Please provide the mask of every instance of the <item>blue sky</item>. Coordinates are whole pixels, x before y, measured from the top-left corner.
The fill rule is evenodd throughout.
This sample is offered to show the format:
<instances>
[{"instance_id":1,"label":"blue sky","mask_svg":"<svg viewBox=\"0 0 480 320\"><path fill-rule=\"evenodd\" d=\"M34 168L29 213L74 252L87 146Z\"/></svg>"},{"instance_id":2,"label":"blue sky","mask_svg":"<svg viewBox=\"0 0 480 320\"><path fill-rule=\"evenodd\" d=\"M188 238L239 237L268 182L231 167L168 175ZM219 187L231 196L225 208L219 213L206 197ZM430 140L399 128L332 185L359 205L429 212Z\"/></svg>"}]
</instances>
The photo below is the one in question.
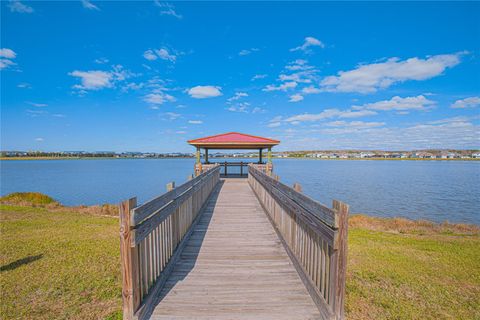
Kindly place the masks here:
<instances>
[{"instance_id":1,"label":"blue sky","mask_svg":"<svg viewBox=\"0 0 480 320\"><path fill-rule=\"evenodd\" d=\"M75 1L55 2L1 1L1 150L74 150L149 151L160 152L193 151L185 140L230 131L238 131L282 140L277 150L361 149L480 148L480 2L368 3L292 2L127 2Z\"/></svg>"}]
</instances>

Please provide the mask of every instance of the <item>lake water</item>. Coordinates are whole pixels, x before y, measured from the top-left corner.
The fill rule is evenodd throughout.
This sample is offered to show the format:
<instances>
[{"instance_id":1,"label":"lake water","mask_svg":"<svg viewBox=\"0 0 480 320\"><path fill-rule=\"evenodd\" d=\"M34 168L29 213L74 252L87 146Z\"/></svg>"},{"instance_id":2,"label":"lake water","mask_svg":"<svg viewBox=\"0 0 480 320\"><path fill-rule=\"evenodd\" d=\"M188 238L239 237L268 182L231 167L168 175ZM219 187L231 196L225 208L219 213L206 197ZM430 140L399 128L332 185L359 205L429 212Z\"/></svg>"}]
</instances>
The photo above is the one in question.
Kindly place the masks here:
<instances>
[{"instance_id":1,"label":"lake water","mask_svg":"<svg viewBox=\"0 0 480 320\"><path fill-rule=\"evenodd\" d=\"M304 193L331 207L332 199L338 199L351 205L351 212L388 217L401 216L413 219L426 219L440 222L446 220L453 222L464 222L480 224L480 162L466 161L429 161L315 160L275 159L274 164L274 172L280 176L281 181L289 185L298 182L302 185ZM139 204L164 192L168 182L175 181L179 186L193 171L194 159L114 159L110 160L38 160L0 161L0 195L22 191L38 191L49 195L66 205L116 203L133 196L137 196Z\"/></svg>"}]
</instances>

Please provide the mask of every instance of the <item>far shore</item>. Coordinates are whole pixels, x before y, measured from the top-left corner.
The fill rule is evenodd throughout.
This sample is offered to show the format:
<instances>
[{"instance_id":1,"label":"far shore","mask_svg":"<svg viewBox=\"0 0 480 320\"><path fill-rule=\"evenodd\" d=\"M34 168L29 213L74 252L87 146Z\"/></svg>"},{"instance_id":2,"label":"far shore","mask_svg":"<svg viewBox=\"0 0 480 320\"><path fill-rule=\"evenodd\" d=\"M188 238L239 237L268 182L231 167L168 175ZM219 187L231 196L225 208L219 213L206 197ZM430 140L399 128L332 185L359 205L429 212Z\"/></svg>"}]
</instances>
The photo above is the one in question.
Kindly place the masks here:
<instances>
[{"instance_id":1,"label":"far shore","mask_svg":"<svg viewBox=\"0 0 480 320\"><path fill-rule=\"evenodd\" d=\"M451 158L447 159L437 158L384 158L380 157L370 158L322 158L300 157L271 157L275 160L287 159L310 160L321 160L332 161L339 160L343 161L356 160L364 160L397 161L480 161L480 158ZM122 157L118 158L112 157L0 157L0 161L25 160L23 161L30 160L125 160L140 159L151 160L182 159L195 159L195 157L157 157L159 158L149 157L142 158L134 157ZM226 157L222 158L211 158L211 162L222 162L223 159L244 159L246 158L232 157ZM255 158L251 158L252 162L256 162Z\"/></svg>"}]
</instances>

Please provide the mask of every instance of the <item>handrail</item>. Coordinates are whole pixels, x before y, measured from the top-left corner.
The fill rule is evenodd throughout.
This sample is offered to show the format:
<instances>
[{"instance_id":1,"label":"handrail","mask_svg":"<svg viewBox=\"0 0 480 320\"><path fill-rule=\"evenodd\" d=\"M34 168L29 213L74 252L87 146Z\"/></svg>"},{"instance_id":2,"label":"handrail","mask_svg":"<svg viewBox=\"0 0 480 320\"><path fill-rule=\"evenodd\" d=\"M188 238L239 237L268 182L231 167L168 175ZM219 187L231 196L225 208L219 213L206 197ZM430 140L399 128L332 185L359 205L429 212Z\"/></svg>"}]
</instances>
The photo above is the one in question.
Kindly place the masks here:
<instances>
[{"instance_id":1,"label":"handrail","mask_svg":"<svg viewBox=\"0 0 480 320\"><path fill-rule=\"evenodd\" d=\"M179 256L194 226L198 220L198 215L206 204L207 200L219 181L220 175L220 167L216 165L176 188L137 207L136 198L129 199L120 204L120 236L122 268L122 275L123 319L143 319L153 308L154 297L159 293Z\"/></svg>"},{"instance_id":2,"label":"handrail","mask_svg":"<svg viewBox=\"0 0 480 320\"><path fill-rule=\"evenodd\" d=\"M344 319L344 306L348 225L347 221L349 209L348 205L336 200L333 201L333 210L278 181L278 177L266 173L264 166L255 165L251 164L249 168L248 181L267 214L311 296L315 302L323 319Z\"/></svg>"}]
</instances>

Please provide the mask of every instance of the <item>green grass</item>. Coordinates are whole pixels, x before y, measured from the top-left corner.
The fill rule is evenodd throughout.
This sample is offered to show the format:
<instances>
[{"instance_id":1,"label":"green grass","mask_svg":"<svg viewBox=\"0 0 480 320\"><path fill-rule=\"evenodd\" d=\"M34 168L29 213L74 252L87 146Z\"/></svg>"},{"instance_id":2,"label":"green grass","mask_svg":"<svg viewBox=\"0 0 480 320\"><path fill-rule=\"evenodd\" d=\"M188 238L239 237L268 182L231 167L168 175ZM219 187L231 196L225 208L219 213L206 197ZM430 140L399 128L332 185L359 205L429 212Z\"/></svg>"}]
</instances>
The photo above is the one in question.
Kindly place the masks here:
<instances>
[{"instance_id":1,"label":"green grass","mask_svg":"<svg viewBox=\"0 0 480 320\"><path fill-rule=\"evenodd\" d=\"M118 220L114 218L89 215L77 212L61 211L50 211L44 208L38 208L1 205L0 256L1 271L0 275L1 293L0 319L116 319L121 317L121 288L119 252Z\"/></svg>"},{"instance_id":2,"label":"green grass","mask_svg":"<svg viewBox=\"0 0 480 320\"><path fill-rule=\"evenodd\" d=\"M349 319L480 319L480 236L476 235L446 235L442 233L424 234L424 235L375 231L364 228L352 227L349 231L349 258L348 265L346 311Z\"/></svg>"},{"instance_id":3,"label":"green grass","mask_svg":"<svg viewBox=\"0 0 480 320\"><path fill-rule=\"evenodd\" d=\"M121 319L121 282L119 252L118 219L111 217L104 217L65 207L49 208L1 205L0 256L1 270L0 274L1 290L0 319ZM480 319L480 238L477 227L445 224L433 224L425 221L413 222L402 219L379 219L356 215L350 220L346 307L347 319Z\"/></svg>"}]
</instances>

